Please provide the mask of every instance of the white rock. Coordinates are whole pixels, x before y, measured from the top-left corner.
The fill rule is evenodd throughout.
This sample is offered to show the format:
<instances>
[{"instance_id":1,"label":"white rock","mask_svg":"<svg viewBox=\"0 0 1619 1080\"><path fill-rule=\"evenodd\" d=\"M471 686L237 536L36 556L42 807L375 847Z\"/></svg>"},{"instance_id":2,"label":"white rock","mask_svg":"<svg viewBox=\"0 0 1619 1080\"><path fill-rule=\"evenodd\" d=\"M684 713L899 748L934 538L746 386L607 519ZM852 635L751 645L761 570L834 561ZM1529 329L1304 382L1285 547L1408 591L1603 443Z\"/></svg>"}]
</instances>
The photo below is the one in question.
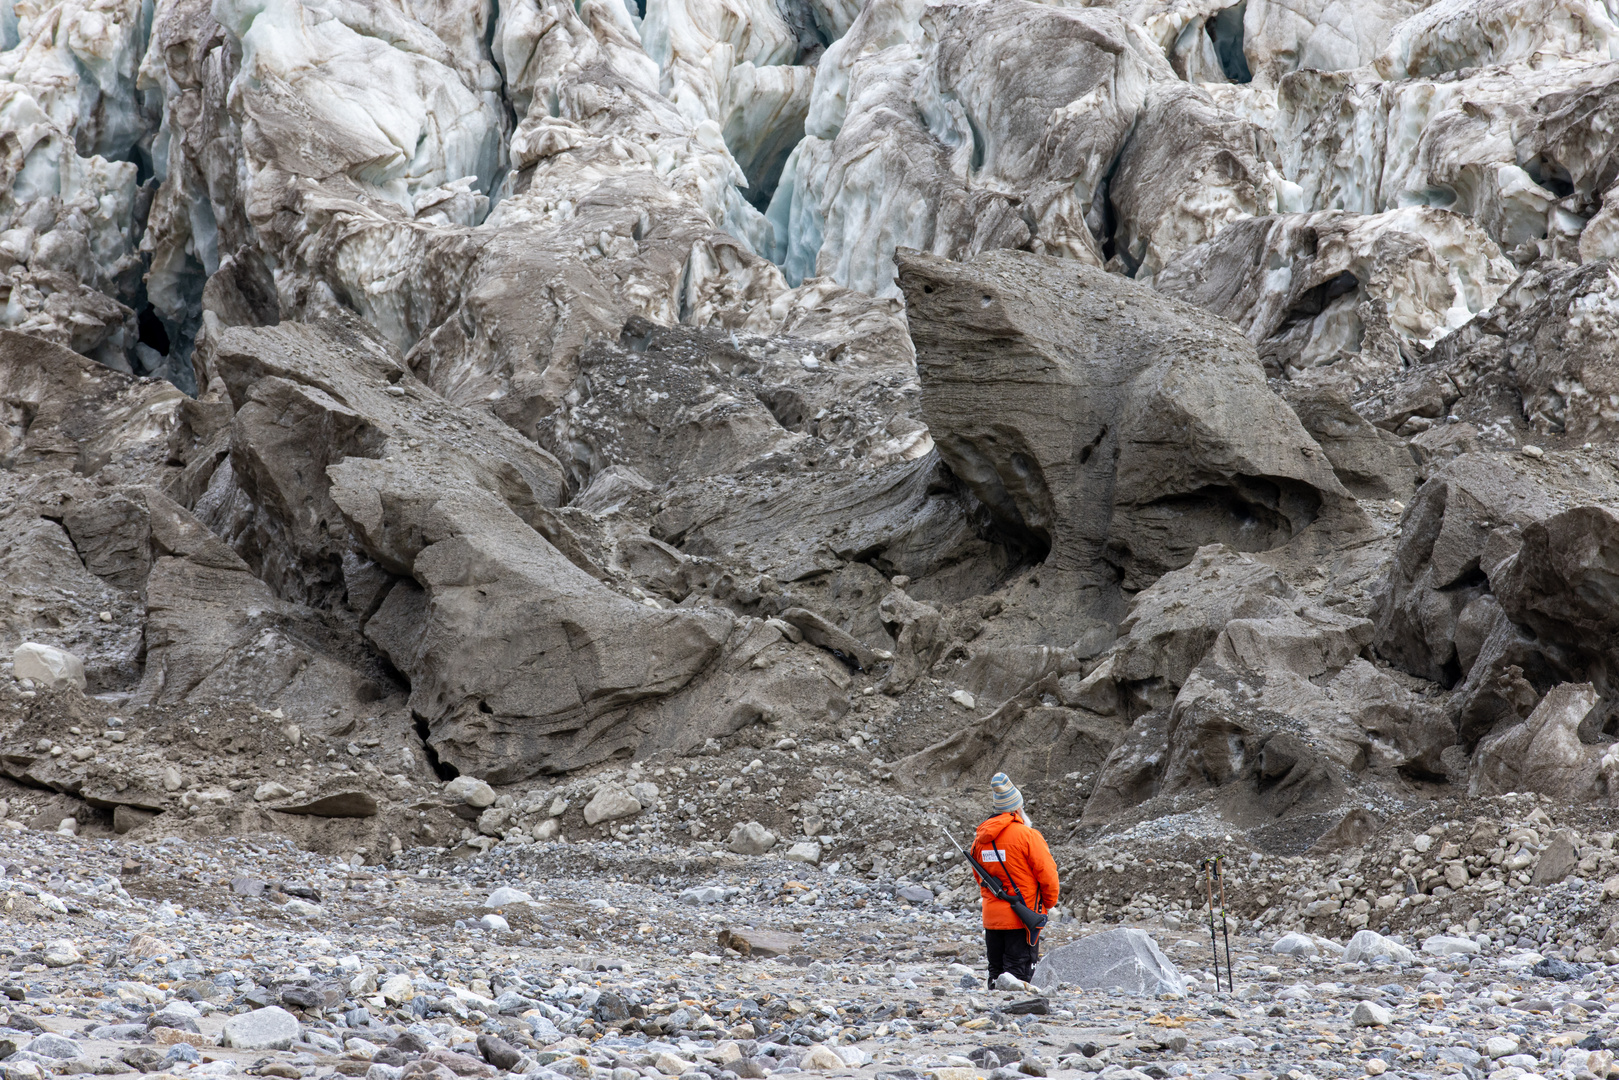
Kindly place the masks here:
<instances>
[{"instance_id":1,"label":"white rock","mask_svg":"<svg viewBox=\"0 0 1619 1080\"><path fill-rule=\"evenodd\" d=\"M585 821L590 826L639 814L643 808L639 800L623 787L613 784L606 784L597 790L583 811Z\"/></svg>"},{"instance_id":2,"label":"white rock","mask_svg":"<svg viewBox=\"0 0 1619 1080\"><path fill-rule=\"evenodd\" d=\"M36 684L51 688L72 686L83 692L87 684L82 660L74 654L53 646L34 642L23 642L13 652L13 676L17 679L32 679Z\"/></svg>"},{"instance_id":3,"label":"white rock","mask_svg":"<svg viewBox=\"0 0 1619 1080\"><path fill-rule=\"evenodd\" d=\"M792 845L785 854L786 860L815 865L819 865L822 855L821 845L814 841L800 841Z\"/></svg>"},{"instance_id":4,"label":"white rock","mask_svg":"<svg viewBox=\"0 0 1619 1080\"><path fill-rule=\"evenodd\" d=\"M1355 1006L1350 1019L1351 1025L1357 1027L1386 1026L1392 1022L1392 1016L1389 1010L1376 1002L1368 1001L1361 1001Z\"/></svg>"},{"instance_id":5,"label":"white rock","mask_svg":"<svg viewBox=\"0 0 1619 1080\"><path fill-rule=\"evenodd\" d=\"M952 692L949 696L951 700L965 709L972 710L976 708L976 700L973 694L963 689L959 689Z\"/></svg>"},{"instance_id":6,"label":"white rock","mask_svg":"<svg viewBox=\"0 0 1619 1080\"><path fill-rule=\"evenodd\" d=\"M1309 936L1298 933L1287 933L1277 940L1272 947L1272 951L1277 954L1294 956L1307 957L1319 955L1319 949Z\"/></svg>"},{"instance_id":7,"label":"white rock","mask_svg":"<svg viewBox=\"0 0 1619 1080\"><path fill-rule=\"evenodd\" d=\"M508 886L501 886L492 891L485 902L485 907L495 909L518 903L531 903L534 899L532 895L519 889Z\"/></svg>"},{"instance_id":8,"label":"white rock","mask_svg":"<svg viewBox=\"0 0 1619 1080\"><path fill-rule=\"evenodd\" d=\"M48 944L43 952L43 961L46 966L54 968L64 967L82 962L84 958L82 954L72 941L66 940L58 940Z\"/></svg>"},{"instance_id":9,"label":"white rock","mask_svg":"<svg viewBox=\"0 0 1619 1080\"><path fill-rule=\"evenodd\" d=\"M1478 955L1481 950L1479 944L1471 939L1441 935L1432 935L1422 942L1422 951L1427 954L1440 956L1461 955Z\"/></svg>"},{"instance_id":10,"label":"white rock","mask_svg":"<svg viewBox=\"0 0 1619 1080\"><path fill-rule=\"evenodd\" d=\"M300 1023L292 1014L276 1005L229 1017L223 1028L222 1045L242 1050L257 1051L287 1050L300 1034Z\"/></svg>"},{"instance_id":11,"label":"white rock","mask_svg":"<svg viewBox=\"0 0 1619 1080\"><path fill-rule=\"evenodd\" d=\"M325 914L323 907L301 899L294 898L288 900L281 906L280 910L288 915L314 921L319 921L323 919Z\"/></svg>"},{"instance_id":12,"label":"white rock","mask_svg":"<svg viewBox=\"0 0 1619 1080\"><path fill-rule=\"evenodd\" d=\"M1487 1039L1484 1046L1484 1054L1491 1059L1496 1059L1517 1053L1520 1047L1520 1042L1514 1036L1498 1035Z\"/></svg>"},{"instance_id":13,"label":"white rock","mask_svg":"<svg viewBox=\"0 0 1619 1080\"><path fill-rule=\"evenodd\" d=\"M471 807L479 809L487 808L495 802L496 794L487 783L474 777L462 775L446 783L444 790L446 797L460 801Z\"/></svg>"},{"instance_id":14,"label":"white rock","mask_svg":"<svg viewBox=\"0 0 1619 1080\"><path fill-rule=\"evenodd\" d=\"M510 932L510 926L505 918L497 914L490 913L484 915L477 920L477 925L488 931Z\"/></svg>"},{"instance_id":15,"label":"white rock","mask_svg":"<svg viewBox=\"0 0 1619 1080\"><path fill-rule=\"evenodd\" d=\"M413 1000L415 993L415 987L410 977L402 973L397 973L389 976L381 982L377 989L384 999L395 1004L401 1004Z\"/></svg>"},{"instance_id":16,"label":"white rock","mask_svg":"<svg viewBox=\"0 0 1619 1080\"><path fill-rule=\"evenodd\" d=\"M757 822L738 823L733 827L728 838L728 848L733 852L745 855L763 855L776 845L777 841L775 834Z\"/></svg>"},{"instance_id":17,"label":"white rock","mask_svg":"<svg viewBox=\"0 0 1619 1080\"><path fill-rule=\"evenodd\" d=\"M269 781L258 786L254 792L254 799L258 802L265 802L288 798L294 794L292 789L277 781Z\"/></svg>"},{"instance_id":18,"label":"white rock","mask_svg":"<svg viewBox=\"0 0 1619 1080\"><path fill-rule=\"evenodd\" d=\"M1372 931L1363 929L1353 936L1345 949L1342 959L1347 963L1370 961L1379 957L1386 957L1398 963L1411 963L1414 959L1413 953L1404 946Z\"/></svg>"}]
</instances>

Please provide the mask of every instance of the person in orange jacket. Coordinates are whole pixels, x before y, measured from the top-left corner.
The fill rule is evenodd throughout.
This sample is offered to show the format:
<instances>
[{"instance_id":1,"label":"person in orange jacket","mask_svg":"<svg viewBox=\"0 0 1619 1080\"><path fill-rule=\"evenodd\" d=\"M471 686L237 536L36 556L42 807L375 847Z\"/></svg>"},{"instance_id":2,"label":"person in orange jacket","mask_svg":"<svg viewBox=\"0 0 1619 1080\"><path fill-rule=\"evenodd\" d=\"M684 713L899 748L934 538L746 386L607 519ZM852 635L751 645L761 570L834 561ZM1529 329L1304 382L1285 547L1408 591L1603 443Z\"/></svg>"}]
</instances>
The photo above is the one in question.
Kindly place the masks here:
<instances>
[{"instance_id":1,"label":"person in orange jacket","mask_svg":"<svg viewBox=\"0 0 1619 1080\"><path fill-rule=\"evenodd\" d=\"M1021 891L1024 904L1042 914L1058 902L1060 891L1057 869L1043 835L1033 828L1021 794L1004 772L990 778L994 815L977 827L971 854L991 874L999 878L1010 894L1012 882ZM989 985L991 990L1003 970L1026 982L1031 980L1039 948L1013 910L1010 903L997 899L980 883Z\"/></svg>"}]
</instances>

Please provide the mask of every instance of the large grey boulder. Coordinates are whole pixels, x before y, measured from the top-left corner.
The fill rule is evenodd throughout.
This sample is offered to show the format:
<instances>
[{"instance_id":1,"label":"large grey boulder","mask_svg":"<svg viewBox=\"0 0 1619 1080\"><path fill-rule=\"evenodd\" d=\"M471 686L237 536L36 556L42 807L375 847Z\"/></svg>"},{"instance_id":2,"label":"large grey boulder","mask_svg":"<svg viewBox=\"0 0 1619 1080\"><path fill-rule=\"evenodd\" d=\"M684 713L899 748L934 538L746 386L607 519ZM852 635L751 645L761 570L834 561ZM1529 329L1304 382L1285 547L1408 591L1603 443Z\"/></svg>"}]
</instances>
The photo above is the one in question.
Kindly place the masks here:
<instances>
[{"instance_id":1,"label":"large grey boulder","mask_svg":"<svg viewBox=\"0 0 1619 1080\"><path fill-rule=\"evenodd\" d=\"M12 330L0 330L0 408L8 418L0 442L0 467L30 476L58 470L94 477L110 464L120 483L142 483L171 472L169 436L180 424L187 397L167 381L131 378L62 346Z\"/></svg>"},{"instance_id":2,"label":"large grey boulder","mask_svg":"<svg viewBox=\"0 0 1619 1080\"><path fill-rule=\"evenodd\" d=\"M433 458L445 483L491 491L528 522L560 500L563 470L552 456L481 410L452 406L417 380L391 348L359 320L325 320L318 323L229 328L207 337L198 364L228 393L232 406L230 465L235 483L251 507L250 515L234 524L235 546L259 576L286 598L320 603L347 590L344 560L351 550L349 531L331 496L327 468L349 458L382 459L413 449Z\"/></svg>"},{"instance_id":3,"label":"large grey boulder","mask_svg":"<svg viewBox=\"0 0 1619 1080\"><path fill-rule=\"evenodd\" d=\"M1086 989L1122 989L1133 994L1149 996L1167 992L1182 993L1185 988L1185 979L1144 930L1121 928L1090 935L1054 949L1039 961L1031 979L1035 986L1046 989L1060 982Z\"/></svg>"},{"instance_id":4,"label":"large grey boulder","mask_svg":"<svg viewBox=\"0 0 1619 1080\"><path fill-rule=\"evenodd\" d=\"M768 717L819 719L847 707L840 676L810 648L796 648L770 666L750 667L759 652L783 639L761 619L740 620L726 608L697 604L667 610L613 579L555 507L562 493L562 469L550 455L480 409L453 405L417 380L388 344L352 319L222 330L198 356L210 386L222 387L237 410L230 426L230 457L209 489L208 525L231 539L247 570L235 611L262 611L272 591L334 611L409 681L411 710L427 724L430 745L462 774L496 782L573 768L634 749L689 749Z\"/></svg>"},{"instance_id":5,"label":"large grey boulder","mask_svg":"<svg viewBox=\"0 0 1619 1080\"><path fill-rule=\"evenodd\" d=\"M1549 690L1523 722L1499 727L1479 742L1471 763L1468 779L1468 793L1475 797L1517 792L1534 792L1549 795L1561 802L1573 803L1597 800L1611 790L1610 781L1619 782L1619 760L1606 759L1607 745L1586 745L1579 737L1580 727L1601 699L1590 683L1563 683Z\"/></svg>"},{"instance_id":6,"label":"large grey boulder","mask_svg":"<svg viewBox=\"0 0 1619 1080\"><path fill-rule=\"evenodd\" d=\"M1615 629L1606 567L1619 547L1619 486L1605 469L1592 469L1559 453L1539 459L1519 454L1475 452L1451 460L1420 488L1407 509L1386 580L1379 588L1374 612L1377 653L1408 672L1457 689L1450 706L1459 740L1471 748L1496 728L1521 722L1553 685L1591 681L1600 695L1611 694Z\"/></svg>"},{"instance_id":7,"label":"large grey boulder","mask_svg":"<svg viewBox=\"0 0 1619 1080\"><path fill-rule=\"evenodd\" d=\"M1094 267L1012 251L991 251L962 264L915 252L899 254L899 283L906 294L926 420L943 459L1007 530L1048 551L1047 567L1094 572L1108 562L1119 568L1125 588L1141 588L1166 571L1186 564L1198 547L1219 541L1249 552L1285 545L1323 515L1359 514L1322 451L1284 402L1269 390L1251 345L1232 328L1210 321L1204 313Z\"/></svg>"},{"instance_id":8,"label":"large grey boulder","mask_svg":"<svg viewBox=\"0 0 1619 1080\"><path fill-rule=\"evenodd\" d=\"M1477 654L1458 653L1466 646L1467 634L1459 625L1467 605L1488 592L1488 576L1519 546L1521 528L1558 511L1554 493L1539 481L1540 469L1496 454L1474 453L1457 458L1421 487L1406 509L1385 588L1375 610L1379 654L1411 673L1449 686L1466 673Z\"/></svg>"},{"instance_id":9,"label":"large grey boulder","mask_svg":"<svg viewBox=\"0 0 1619 1080\"><path fill-rule=\"evenodd\" d=\"M17 679L28 679L39 685L53 688L70 687L83 691L87 685L83 661L72 653L57 647L36 642L23 642L12 651L13 677Z\"/></svg>"},{"instance_id":10,"label":"large grey boulder","mask_svg":"<svg viewBox=\"0 0 1619 1080\"><path fill-rule=\"evenodd\" d=\"M1330 387L1305 385L1290 386L1285 396L1305 428L1323 449L1340 481L1356 498L1409 500L1414 490L1417 470L1415 457L1402 439L1375 425L1360 414L1342 391Z\"/></svg>"},{"instance_id":11,"label":"large grey boulder","mask_svg":"<svg viewBox=\"0 0 1619 1080\"><path fill-rule=\"evenodd\" d=\"M597 790L585 807L583 813L587 825L594 825L638 814L643 808L641 802L632 794L618 784L605 784Z\"/></svg>"},{"instance_id":12,"label":"large grey boulder","mask_svg":"<svg viewBox=\"0 0 1619 1080\"><path fill-rule=\"evenodd\" d=\"M718 655L734 624L734 616L716 609L658 611L608 589L565 558L492 491L459 483L429 454L406 453L382 461L353 457L330 467L332 498L363 552L398 579L366 624L366 634L411 681L411 708L426 720L436 752L466 773L499 782L606 755L642 734L628 727L601 743L591 722L639 701L669 694L686 685Z\"/></svg>"},{"instance_id":13,"label":"large grey boulder","mask_svg":"<svg viewBox=\"0 0 1619 1080\"><path fill-rule=\"evenodd\" d=\"M1371 621L1317 603L1289 586L1272 567L1254 557L1215 544L1200 550L1187 566L1166 574L1136 596L1113 652L1066 692L1087 709L1106 714L1146 708L1103 763L1083 816L1088 821L1107 821L1153 797L1217 791L1227 813L1239 807L1268 819L1297 811L1328 812L1367 767L1404 768L1435 776L1441 769L1440 754L1456 740L1449 719L1440 709L1364 658L1374 630Z\"/></svg>"}]
</instances>

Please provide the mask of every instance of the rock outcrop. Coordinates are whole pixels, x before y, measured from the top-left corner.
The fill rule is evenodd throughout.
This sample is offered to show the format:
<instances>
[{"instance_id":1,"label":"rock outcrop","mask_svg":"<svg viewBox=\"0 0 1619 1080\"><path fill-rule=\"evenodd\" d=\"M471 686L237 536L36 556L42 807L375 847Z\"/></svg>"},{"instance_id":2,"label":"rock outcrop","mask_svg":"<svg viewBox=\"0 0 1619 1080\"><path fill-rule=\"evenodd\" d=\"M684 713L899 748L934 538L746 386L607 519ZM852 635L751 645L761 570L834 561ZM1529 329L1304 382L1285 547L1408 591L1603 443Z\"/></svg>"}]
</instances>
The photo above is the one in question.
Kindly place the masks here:
<instances>
[{"instance_id":1,"label":"rock outcrop","mask_svg":"<svg viewBox=\"0 0 1619 1080\"><path fill-rule=\"evenodd\" d=\"M810 864L856 859L830 805L804 809L796 782L893 784L919 799L951 798L1004 768L1084 840L1165 813L1345 852L1416 797L1517 789L1600 803L1619 726L1619 634L1610 579L1618 541L1619 160L1612 142L1619 22L1590 0L1040 4L1022 0L425 4L346 0L42 0L0 20L0 160L0 757L5 775L56 800L38 813L131 831L280 829L312 844L491 844L672 827L706 845L749 823ZM540 815L545 778L641 768L673 784L691 759L736 753L753 802L724 824L623 774L623 817ZM455 773L484 786L411 815L410 786Z\"/></svg>"},{"instance_id":2,"label":"rock outcrop","mask_svg":"<svg viewBox=\"0 0 1619 1080\"><path fill-rule=\"evenodd\" d=\"M1217 541L1253 552L1281 546L1323 517L1354 516L1352 504L1325 455L1284 402L1268 390L1249 343L1231 330L1212 325L1199 313L1089 266L1014 253L987 253L966 264L902 253L900 283L906 293L922 386L922 411L943 458L1004 527L1046 550L1046 564L1061 569L1116 567L1127 589L1141 588L1163 572L1185 564L1199 546Z\"/></svg>"}]
</instances>

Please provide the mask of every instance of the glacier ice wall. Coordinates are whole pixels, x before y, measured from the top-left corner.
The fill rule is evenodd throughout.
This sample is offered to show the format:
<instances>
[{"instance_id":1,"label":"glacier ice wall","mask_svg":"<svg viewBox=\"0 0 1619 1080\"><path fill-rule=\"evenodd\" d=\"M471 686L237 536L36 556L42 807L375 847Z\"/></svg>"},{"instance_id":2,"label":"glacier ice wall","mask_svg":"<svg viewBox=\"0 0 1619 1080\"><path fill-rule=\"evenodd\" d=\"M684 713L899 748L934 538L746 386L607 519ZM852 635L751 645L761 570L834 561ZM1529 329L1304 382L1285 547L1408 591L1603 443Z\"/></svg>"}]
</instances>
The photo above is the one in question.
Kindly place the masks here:
<instances>
[{"instance_id":1,"label":"glacier ice wall","mask_svg":"<svg viewBox=\"0 0 1619 1080\"><path fill-rule=\"evenodd\" d=\"M1191 295L1217 277L1258 306L1238 320L1271 344L1280 371L1365 373L1419 349L1493 301L1513 274L1544 261L1607 258L1619 242L1611 132L1619 25L1598 0L1123 0L1088 4L1015 0L100 0L18 0L0 27L0 126L9 178L0 210L1 321L132 371L198 389L189 357L210 322L260 324L342 310L360 315L439 389L528 430L567 393L578 351L635 315L662 321L772 330L836 301L851 326L888 326L895 317L894 252L904 246L956 258L1003 246L1081 260ZM1241 249L1279 259L1262 287L1230 263ZM1322 297L1295 285L1340 262Z\"/></svg>"}]
</instances>

